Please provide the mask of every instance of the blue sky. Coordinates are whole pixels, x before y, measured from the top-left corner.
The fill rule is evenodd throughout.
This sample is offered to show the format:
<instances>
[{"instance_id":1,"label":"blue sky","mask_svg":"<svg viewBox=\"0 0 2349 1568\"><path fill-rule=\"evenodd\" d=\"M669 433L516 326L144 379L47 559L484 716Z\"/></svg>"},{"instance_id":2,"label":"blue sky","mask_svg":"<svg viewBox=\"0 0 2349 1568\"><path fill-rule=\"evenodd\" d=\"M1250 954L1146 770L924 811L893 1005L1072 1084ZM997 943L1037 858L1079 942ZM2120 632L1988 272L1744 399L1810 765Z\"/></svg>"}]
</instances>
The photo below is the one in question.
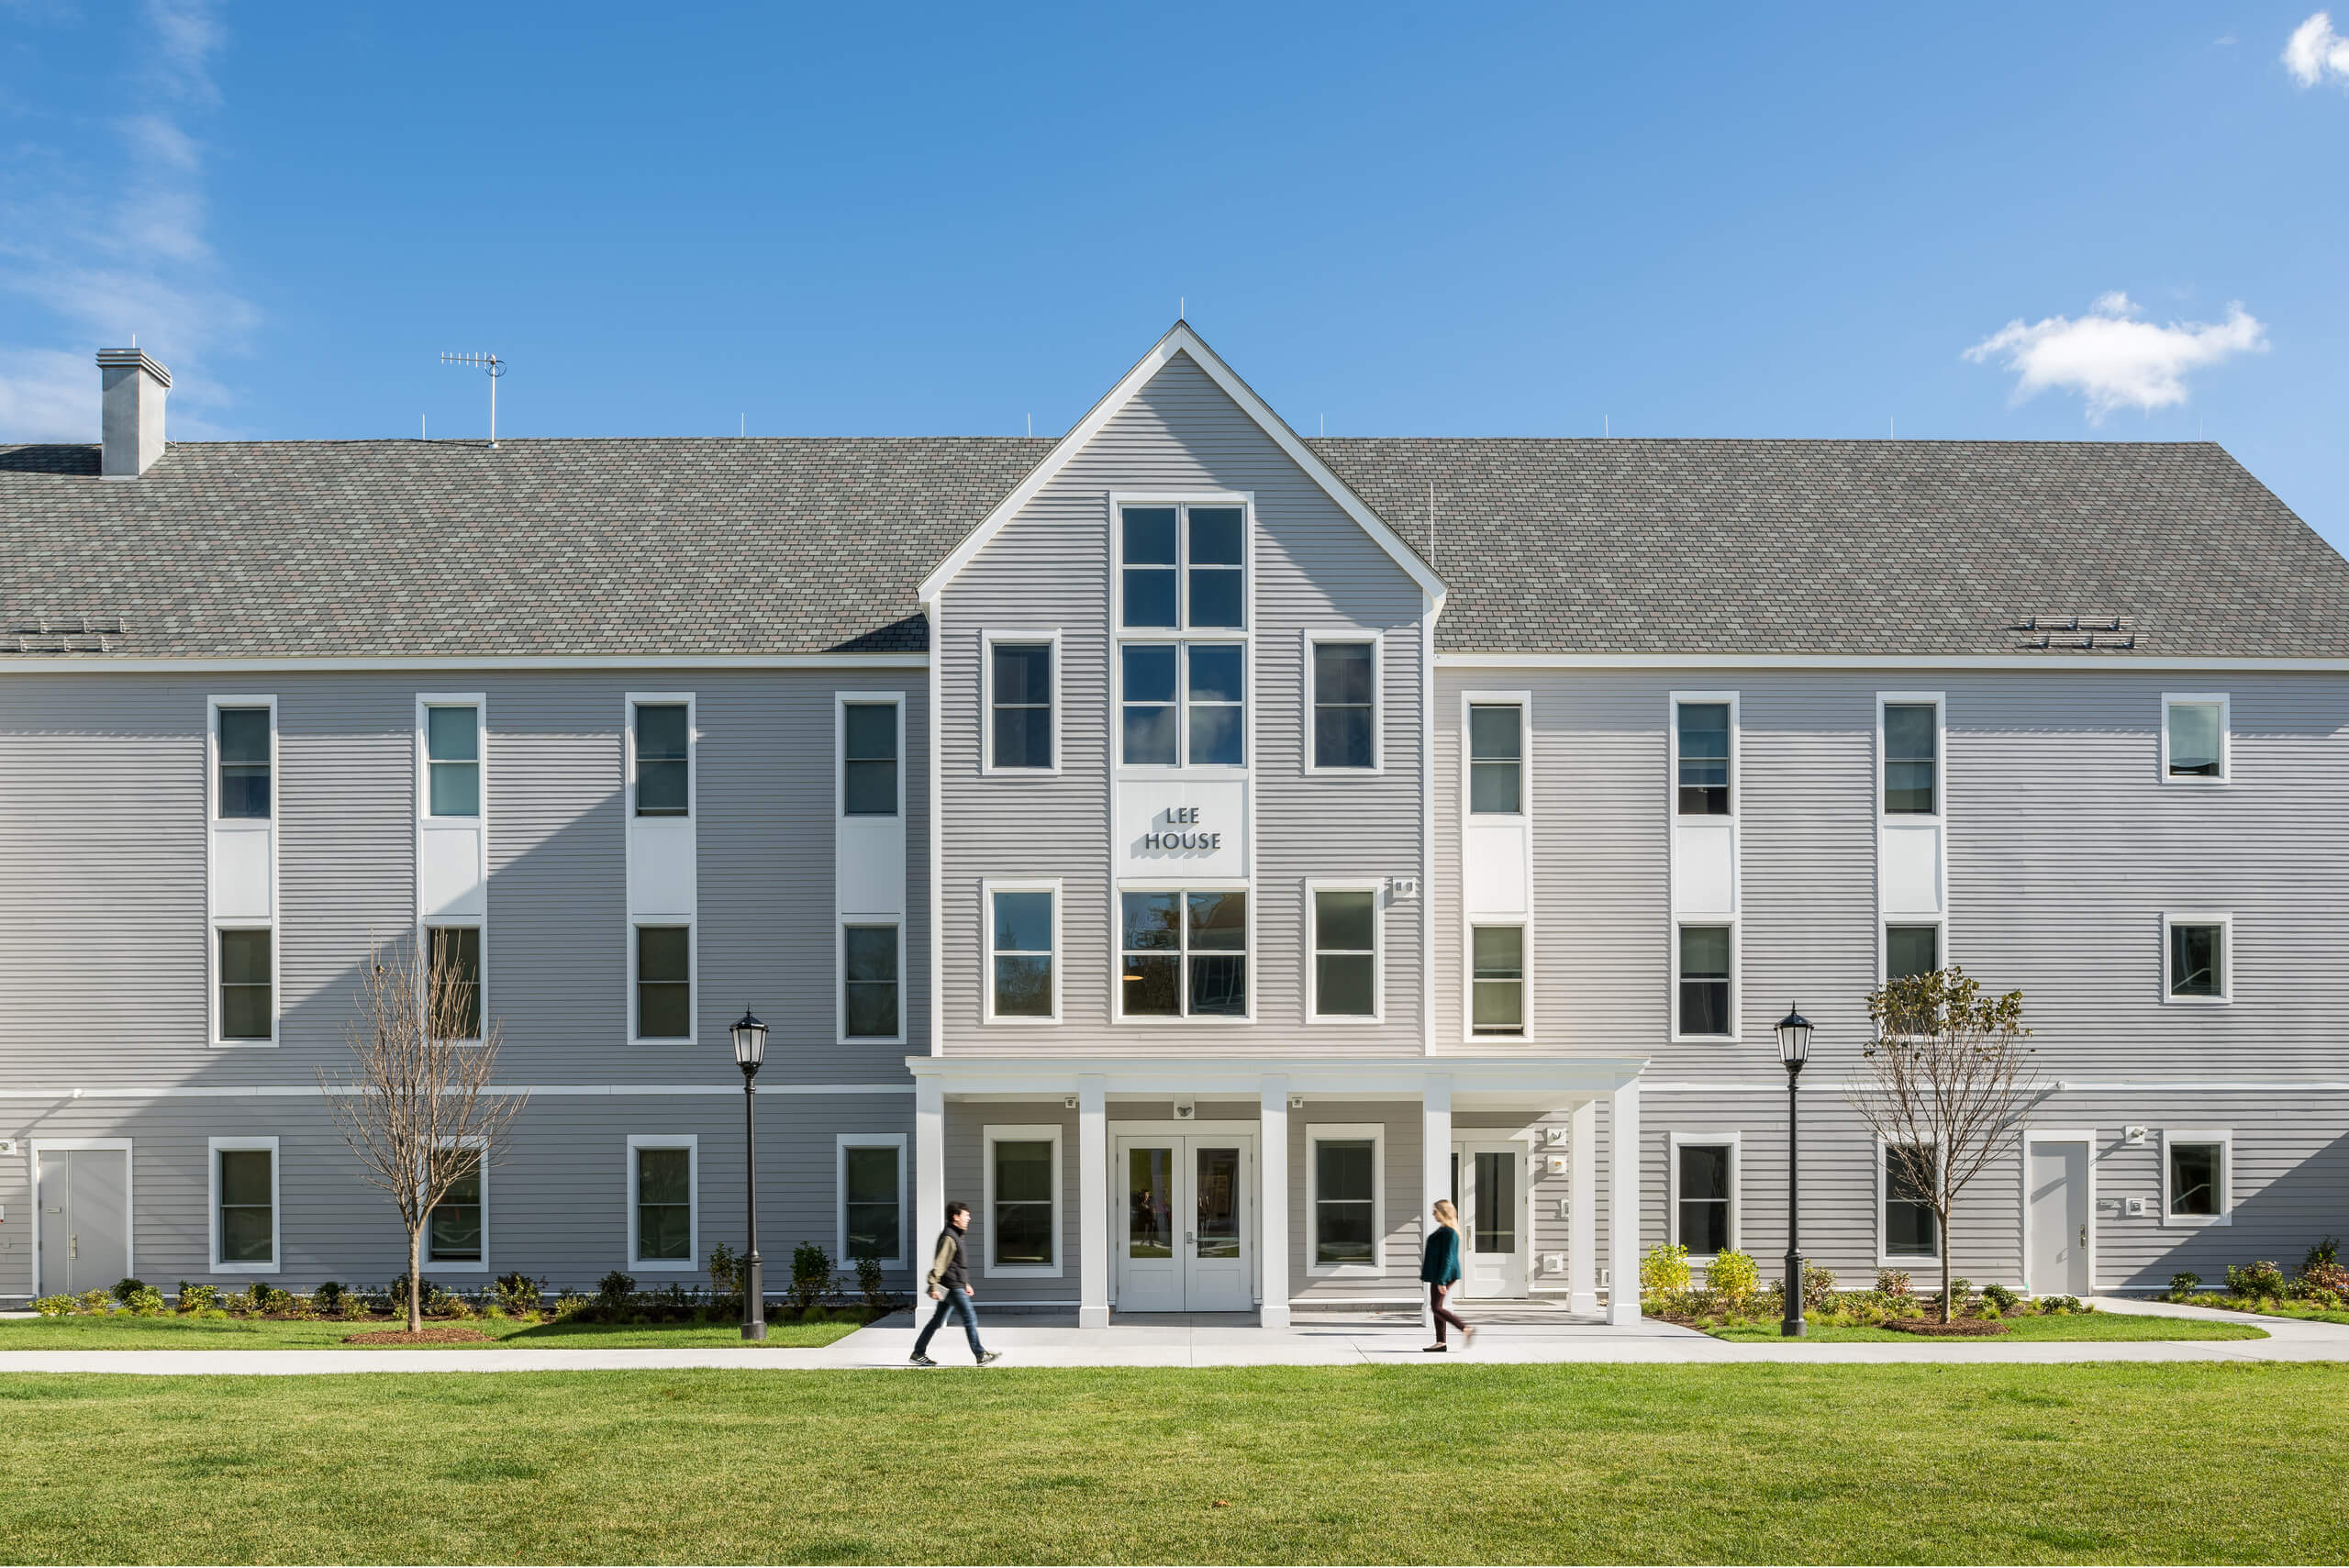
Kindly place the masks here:
<instances>
[{"instance_id":1,"label":"blue sky","mask_svg":"<svg viewBox=\"0 0 2349 1568\"><path fill-rule=\"evenodd\" d=\"M478 436L485 422L482 378L435 362L442 348L503 354L503 435L1007 433L1063 429L1187 304L1192 321L1299 429L1350 433L2219 439L2339 546L2349 543L2349 42L2305 0L2277 6L1711 7L885 7L216 6L202 0L0 0L0 439L95 437L95 348L138 338L174 370L173 434L261 437Z\"/></svg>"}]
</instances>

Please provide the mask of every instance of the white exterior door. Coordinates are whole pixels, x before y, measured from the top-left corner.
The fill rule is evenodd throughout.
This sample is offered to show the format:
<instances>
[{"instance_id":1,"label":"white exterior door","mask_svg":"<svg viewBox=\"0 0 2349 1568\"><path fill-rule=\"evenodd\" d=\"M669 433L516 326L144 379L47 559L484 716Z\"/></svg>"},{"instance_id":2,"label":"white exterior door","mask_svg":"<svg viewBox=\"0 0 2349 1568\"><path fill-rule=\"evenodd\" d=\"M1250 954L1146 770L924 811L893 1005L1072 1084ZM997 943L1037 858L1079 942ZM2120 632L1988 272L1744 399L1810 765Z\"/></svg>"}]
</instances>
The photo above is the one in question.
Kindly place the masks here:
<instances>
[{"instance_id":1,"label":"white exterior door","mask_svg":"<svg viewBox=\"0 0 2349 1568\"><path fill-rule=\"evenodd\" d=\"M40 1291L47 1295L73 1294L113 1286L130 1273L128 1152L119 1149L44 1149L38 1151Z\"/></svg>"},{"instance_id":2,"label":"white exterior door","mask_svg":"<svg viewBox=\"0 0 2349 1568\"><path fill-rule=\"evenodd\" d=\"M1531 1242L1526 1200L1529 1145L1513 1140L1462 1141L1454 1143L1454 1199L1465 1234L1461 1295L1480 1298L1520 1297L1528 1295Z\"/></svg>"},{"instance_id":3,"label":"white exterior door","mask_svg":"<svg viewBox=\"0 0 2349 1568\"><path fill-rule=\"evenodd\" d=\"M2068 1295L2084 1296L2091 1294L2089 1254L2088 1146L2081 1140L2032 1140L2028 1149L2029 1290L2034 1295Z\"/></svg>"},{"instance_id":4,"label":"white exterior door","mask_svg":"<svg viewBox=\"0 0 2349 1568\"><path fill-rule=\"evenodd\" d=\"M1247 1311L1253 1306L1252 1204L1253 1134L1123 1135L1117 1140L1115 1212L1122 1216L1112 1240L1118 1282L1117 1307L1123 1311Z\"/></svg>"}]
</instances>

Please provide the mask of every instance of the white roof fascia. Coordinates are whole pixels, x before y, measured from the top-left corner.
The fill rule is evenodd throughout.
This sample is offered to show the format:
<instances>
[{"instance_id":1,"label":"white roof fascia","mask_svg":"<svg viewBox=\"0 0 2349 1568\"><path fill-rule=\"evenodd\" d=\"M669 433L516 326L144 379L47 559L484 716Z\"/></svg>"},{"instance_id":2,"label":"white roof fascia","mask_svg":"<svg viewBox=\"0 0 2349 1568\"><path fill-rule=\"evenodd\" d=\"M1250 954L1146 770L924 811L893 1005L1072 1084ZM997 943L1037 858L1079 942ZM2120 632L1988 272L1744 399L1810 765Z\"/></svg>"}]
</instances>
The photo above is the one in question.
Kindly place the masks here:
<instances>
[{"instance_id":1,"label":"white roof fascia","mask_svg":"<svg viewBox=\"0 0 2349 1568\"><path fill-rule=\"evenodd\" d=\"M1179 320L1069 432L1020 484L924 579L918 591L919 603L933 605L944 588L1092 439L1177 353L1187 353L1236 404L1432 598L1441 603L1447 593L1442 581L1288 427L1186 324Z\"/></svg>"}]
</instances>

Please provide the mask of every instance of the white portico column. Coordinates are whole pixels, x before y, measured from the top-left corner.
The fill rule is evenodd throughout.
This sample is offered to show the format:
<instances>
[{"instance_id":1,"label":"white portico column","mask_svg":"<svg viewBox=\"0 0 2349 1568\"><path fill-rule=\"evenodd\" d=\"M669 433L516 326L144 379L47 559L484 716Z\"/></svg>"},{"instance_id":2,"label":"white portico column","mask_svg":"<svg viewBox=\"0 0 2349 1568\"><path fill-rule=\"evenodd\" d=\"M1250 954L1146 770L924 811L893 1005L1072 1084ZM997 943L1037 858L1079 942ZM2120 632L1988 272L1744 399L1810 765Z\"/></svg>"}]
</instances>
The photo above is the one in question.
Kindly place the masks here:
<instances>
[{"instance_id":1,"label":"white portico column","mask_svg":"<svg viewBox=\"0 0 2349 1568\"><path fill-rule=\"evenodd\" d=\"M943 1227L946 1199L943 1150L943 1088L935 1077L917 1075L915 1089L915 1201L914 1242L910 1251L915 1271L918 1303L922 1277L930 1264L930 1243Z\"/></svg>"},{"instance_id":2,"label":"white portico column","mask_svg":"<svg viewBox=\"0 0 2349 1568\"><path fill-rule=\"evenodd\" d=\"M1568 1217L1568 1267L1569 1309L1575 1314L1598 1313L1596 1242L1598 1197L1597 1145L1598 1103L1593 1097L1573 1106L1570 1122L1570 1193Z\"/></svg>"},{"instance_id":3,"label":"white portico column","mask_svg":"<svg viewBox=\"0 0 2349 1568\"><path fill-rule=\"evenodd\" d=\"M1079 1328L1106 1328L1110 1320L1108 1296L1110 1258L1108 1185L1109 1179L1106 1129L1106 1078L1100 1074L1081 1074L1078 1079L1078 1141L1080 1277Z\"/></svg>"},{"instance_id":4,"label":"white portico column","mask_svg":"<svg viewBox=\"0 0 2349 1568\"><path fill-rule=\"evenodd\" d=\"M1613 1090L1610 1107L1609 1251L1610 1280L1607 1318L1609 1325L1635 1326L1640 1318L1639 1277L1641 1203L1639 1187L1640 1141L1639 1090L1635 1080Z\"/></svg>"},{"instance_id":5,"label":"white portico column","mask_svg":"<svg viewBox=\"0 0 2349 1568\"><path fill-rule=\"evenodd\" d=\"M1452 1116L1453 1081L1448 1075L1430 1075L1424 1083L1422 1125L1422 1189L1418 1233L1422 1250L1434 1224L1431 1209L1435 1201L1451 1196ZM1431 1327L1433 1322L1431 1308L1422 1303L1423 1322Z\"/></svg>"},{"instance_id":6,"label":"white portico column","mask_svg":"<svg viewBox=\"0 0 2349 1568\"><path fill-rule=\"evenodd\" d=\"M1260 1322L1263 1327L1288 1327L1291 1322L1288 1151L1288 1081L1285 1075L1265 1075L1261 1082L1261 1123L1258 1150L1260 1235L1258 1253L1262 1293Z\"/></svg>"}]
</instances>

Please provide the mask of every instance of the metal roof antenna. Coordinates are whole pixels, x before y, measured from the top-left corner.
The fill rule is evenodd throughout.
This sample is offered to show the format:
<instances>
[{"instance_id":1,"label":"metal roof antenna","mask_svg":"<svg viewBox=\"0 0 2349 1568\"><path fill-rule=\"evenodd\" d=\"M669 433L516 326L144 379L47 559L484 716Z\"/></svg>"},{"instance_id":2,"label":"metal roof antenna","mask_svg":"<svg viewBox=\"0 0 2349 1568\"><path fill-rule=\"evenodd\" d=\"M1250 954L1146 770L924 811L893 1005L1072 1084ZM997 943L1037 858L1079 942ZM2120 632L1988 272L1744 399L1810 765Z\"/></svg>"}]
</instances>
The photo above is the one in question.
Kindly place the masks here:
<instances>
[{"instance_id":1,"label":"metal roof antenna","mask_svg":"<svg viewBox=\"0 0 2349 1568\"><path fill-rule=\"evenodd\" d=\"M489 378L490 400L489 450L497 450L495 427L496 406L496 383L507 372L506 362L493 353L460 353L443 352L440 360L445 364L480 366Z\"/></svg>"}]
</instances>

